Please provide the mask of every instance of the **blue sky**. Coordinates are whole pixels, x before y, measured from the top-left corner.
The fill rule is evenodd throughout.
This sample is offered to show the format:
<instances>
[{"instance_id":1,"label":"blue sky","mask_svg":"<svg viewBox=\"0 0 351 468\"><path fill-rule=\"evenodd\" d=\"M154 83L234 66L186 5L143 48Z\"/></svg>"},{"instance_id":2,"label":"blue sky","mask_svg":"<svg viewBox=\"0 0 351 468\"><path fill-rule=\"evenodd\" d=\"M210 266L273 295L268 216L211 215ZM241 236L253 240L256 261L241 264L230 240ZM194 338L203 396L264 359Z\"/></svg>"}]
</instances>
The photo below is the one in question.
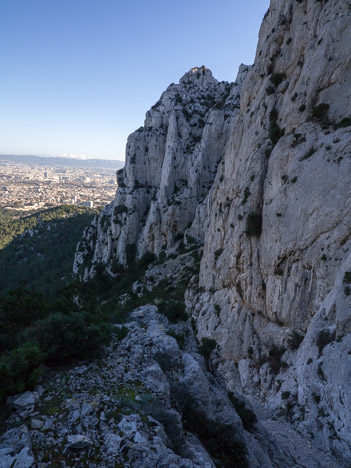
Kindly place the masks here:
<instances>
[{"instance_id":1,"label":"blue sky","mask_svg":"<svg viewBox=\"0 0 351 468\"><path fill-rule=\"evenodd\" d=\"M132 1L108 0L0 0L0 58L1 62L0 85L0 153L64 155L69 154L123 160L127 136L143 123L145 114L171 82L177 82L182 75L192 67L204 65L210 68L217 79L230 81L234 80L239 64L253 62L261 20L269 5L269 0L248 0L244 2L233 0L136 0Z\"/></svg>"}]
</instances>

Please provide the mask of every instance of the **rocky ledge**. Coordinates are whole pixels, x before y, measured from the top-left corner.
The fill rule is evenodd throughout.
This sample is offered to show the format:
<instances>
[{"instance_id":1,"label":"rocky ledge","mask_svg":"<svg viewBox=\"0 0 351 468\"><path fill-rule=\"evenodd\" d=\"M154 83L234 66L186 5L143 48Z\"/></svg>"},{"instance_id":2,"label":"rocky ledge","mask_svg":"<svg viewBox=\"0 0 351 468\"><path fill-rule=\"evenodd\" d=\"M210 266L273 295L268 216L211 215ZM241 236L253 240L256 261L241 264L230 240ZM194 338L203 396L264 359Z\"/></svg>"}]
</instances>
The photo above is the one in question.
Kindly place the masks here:
<instances>
[{"instance_id":1,"label":"rocky ledge","mask_svg":"<svg viewBox=\"0 0 351 468\"><path fill-rule=\"evenodd\" d=\"M50 380L32 391L8 399L13 411L7 421L8 430L0 437L0 468L59 467L182 467L186 468L300 466L307 467L338 467L336 463L322 451L314 452L297 432L288 433L289 449L284 441L286 428L282 421L262 418L262 423L240 395L228 393L221 379L210 372L216 357L213 343L204 341L200 346L196 343L191 325L187 322L172 323L153 306L141 306L132 313L127 324L116 326L115 336L103 359L92 363L82 363L68 370L60 371ZM266 430L267 423L270 428L271 435ZM295 446L291 454L292 441Z\"/></svg>"}]
</instances>

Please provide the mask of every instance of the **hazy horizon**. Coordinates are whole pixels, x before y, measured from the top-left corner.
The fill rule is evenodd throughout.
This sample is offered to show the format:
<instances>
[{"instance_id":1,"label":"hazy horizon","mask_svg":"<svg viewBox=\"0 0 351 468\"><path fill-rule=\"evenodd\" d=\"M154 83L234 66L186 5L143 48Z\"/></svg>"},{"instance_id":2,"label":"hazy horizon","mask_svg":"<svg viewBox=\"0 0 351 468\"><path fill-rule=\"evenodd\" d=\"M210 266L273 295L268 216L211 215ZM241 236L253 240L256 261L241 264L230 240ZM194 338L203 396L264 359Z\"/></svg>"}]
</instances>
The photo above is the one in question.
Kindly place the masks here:
<instances>
[{"instance_id":1,"label":"hazy horizon","mask_svg":"<svg viewBox=\"0 0 351 468\"><path fill-rule=\"evenodd\" d=\"M263 16L269 5L269 0L251 0L243 4L235 4L230 0L220 0L214 4L208 0L178 1L177 8L160 0L152 0L146 3L138 0L131 6L118 1L107 0L102 4L92 0L49 2L42 0L3 0L0 5L0 51L4 73L0 76L2 112L0 118L0 153L5 154L28 154L57 156L72 155L80 158L124 160L127 137L143 124L146 111L153 105L171 82L177 82L191 67L204 65L211 69L217 80L234 81L240 63L253 64L259 29Z\"/></svg>"},{"instance_id":2,"label":"hazy horizon","mask_svg":"<svg viewBox=\"0 0 351 468\"><path fill-rule=\"evenodd\" d=\"M124 162L124 159L111 158L103 157L103 155L100 157L93 156L91 157L87 155L62 154L61 155L53 154L39 154L30 152L22 153L20 153L0 152L1 157L2 156L19 156L23 157L28 156L36 156L46 158L64 158L80 160L84 161L92 159L96 159L107 160Z\"/></svg>"}]
</instances>

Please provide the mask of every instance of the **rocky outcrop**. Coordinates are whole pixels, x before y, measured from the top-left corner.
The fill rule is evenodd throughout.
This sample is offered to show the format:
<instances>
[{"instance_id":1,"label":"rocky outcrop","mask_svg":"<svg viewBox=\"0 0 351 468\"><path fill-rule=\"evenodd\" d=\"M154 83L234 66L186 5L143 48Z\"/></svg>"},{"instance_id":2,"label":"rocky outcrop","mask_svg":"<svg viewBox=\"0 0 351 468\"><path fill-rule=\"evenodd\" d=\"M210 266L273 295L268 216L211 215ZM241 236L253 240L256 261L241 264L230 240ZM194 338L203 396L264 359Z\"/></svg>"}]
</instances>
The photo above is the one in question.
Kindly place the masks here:
<instances>
[{"instance_id":1,"label":"rocky outcrop","mask_svg":"<svg viewBox=\"0 0 351 468\"><path fill-rule=\"evenodd\" d=\"M209 371L205 358L200 354L190 325L186 323L171 323L152 306L143 306L133 312L125 326L118 326L117 336L101 361L77 365L72 369L59 372L44 384L44 392L27 414L22 414L14 402L19 399L28 400L28 395L24 394L13 399L13 412L8 420L9 429L0 439L1 467L46 467L50 466L105 467L168 467L201 468L258 466L263 467L299 466L316 468L320 466L335 468L339 465L323 451L319 452L303 447L307 440L296 434L289 434L290 441L296 443L296 450L282 446L277 437L272 437L257 420L250 407L235 394L227 392L225 388Z\"/></svg>"},{"instance_id":2,"label":"rocky outcrop","mask_svg":"<svg viewBox=\"0 0 351 468\"><path fill-rule=\"evenodd\" d=\"M350 160L351 126L351 10L348 0L272 0L261 27L255 62L251 68L242 67L236 84L218 83L206 68L193 69L183 77L178 85L171 85L147 114L145 125L128 139L126 165L118 175L119 186L116 198L86 232L76 255L74 271L87 279L101 262L111 275L117 275L135 256L139 258L147 251L177 256L184 247L204 242L200 273L194 276L186 294L187 310L196 325L197 339L214 338L218 347L211 360L212 370L230 391L241 393L258 409L261 422L271 435L297 430L318 451L328 450L319 466L349 465L351 461L351 433L349 425L351 408L350 377L351 217ZM290 443L280 438L282 446ZM290 460L285 466L296 466Z\"/></svg>"},{"instance_id":3,"label":"rocky outcrop","mask_svg":"<svg viewBox=\"0 0 351 468\"><path fill-rule=\"evenodd\" d=\"M245 81L241 96L241 108L213 189L209 226L206 236L198 286L188 293L188 306L196 318L199 337L208 336L215 338L221 349L222 362L218 364L218 371L224 375L229 387L239 379L243 392L264 403L277 414L284 413L302 432L311 431L319 442L327 447L345 463L350 463L351 441L349 429L350 393L348 382L351 369L349 360L350 304L342 278L348 278L351 237L351 192L348 182L351 172L350 146L351 138L351 64L350 60L351 12L347 1L273 1L261 28L255 63ZM342 363L336 371L336 361Z\"/></svg>"},{"instance_id":4,"label":"rocky outcrop","mask_svg":"<svg viewBox=\"0 0 351 468\"><path fill-rule=\"evenodd\" d=\"M33 456L31 440L29 430L25 424L21 424L6 431L0 438L0 468L29 468L34 466L35 460Z\"/></svg>"},{"instance_id":5,"label":"rocky outcrop","mask_svg":"<svg viewBox=\"0 0 351 468\"><path fill-rule=\"evenodd\" d=\"M192 69L182 77L179 83L170 85L155 105L147 112L144 125L128 138L125 167L117 172L118 190L115 200L101 214L87 230L78 248L73 271L87 277L95 271L91 264L102 263L109 266L111 274L118 271L118 265L125 265L135 257L139 258L146 252L158 253L172 250L181 239L204 240L204 225L207 213L207 205L204 201L211 188L239 107L241 86L249 67L241 66L236 83L219 82L213 78L211 71L204 67Z\"/></svg>"},{"instance_id":6,"label":"rocky outcrop","mask_svg":"<svg viewBox=\"0 0 351 468\"><path fill-rule=\"evenodd\" d=\"M211 424L217 419L233 425L233 441L242 452L243 466L247 466L245 445L239 441L244 438L244 431L240 420L223 390L210 383L204 359L196 352L196 345L189 324L171 325L164 316L158 314L156 306L146 306L133 312L126 326L117 326L117 336L102 360L88 365L80 364L70 370L58 373L44 385L45 391L40 399L36 392L28 392L10 399L13 411L7 422L9 429L0 439L1 467L21 466L67 466L112 467L118 466L133 467L173 466L214 468L214 463L197 436L185 431L183 426L185 418L183 405L186 397L191 398L194 405L201 404L212 417ZM182 341L182 349L187 345L188 351L181 350L175 337ZM175 408L174 400L178 402L178 412Z\"/></svg>"}]
</instances>

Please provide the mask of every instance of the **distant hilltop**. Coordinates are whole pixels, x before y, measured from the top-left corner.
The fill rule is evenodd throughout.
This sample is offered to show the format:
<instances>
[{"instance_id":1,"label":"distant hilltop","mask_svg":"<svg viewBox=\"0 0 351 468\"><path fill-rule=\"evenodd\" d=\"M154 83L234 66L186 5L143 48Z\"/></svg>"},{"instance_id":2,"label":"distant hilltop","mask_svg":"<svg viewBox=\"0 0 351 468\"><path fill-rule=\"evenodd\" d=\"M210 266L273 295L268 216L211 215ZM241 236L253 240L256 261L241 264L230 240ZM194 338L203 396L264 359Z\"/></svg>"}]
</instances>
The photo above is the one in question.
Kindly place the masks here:
<instances>
[{"instance_id":1,"label":"distant hilltop","mask_svg":"<svg viewBox=\"0 0 351 468\"><path fill-rule=\"evenodd\" d=\"M116 160L94 159L84 159L86 160L64 157L45 157L34 155L0 155L0 162L7 161L17 163L27 164L31 166L39 165L48 166L63 166L75 168L80 168L112 169L116 170L121 168L125 165L123 161Z\"/></svg>"}]
</instances>

